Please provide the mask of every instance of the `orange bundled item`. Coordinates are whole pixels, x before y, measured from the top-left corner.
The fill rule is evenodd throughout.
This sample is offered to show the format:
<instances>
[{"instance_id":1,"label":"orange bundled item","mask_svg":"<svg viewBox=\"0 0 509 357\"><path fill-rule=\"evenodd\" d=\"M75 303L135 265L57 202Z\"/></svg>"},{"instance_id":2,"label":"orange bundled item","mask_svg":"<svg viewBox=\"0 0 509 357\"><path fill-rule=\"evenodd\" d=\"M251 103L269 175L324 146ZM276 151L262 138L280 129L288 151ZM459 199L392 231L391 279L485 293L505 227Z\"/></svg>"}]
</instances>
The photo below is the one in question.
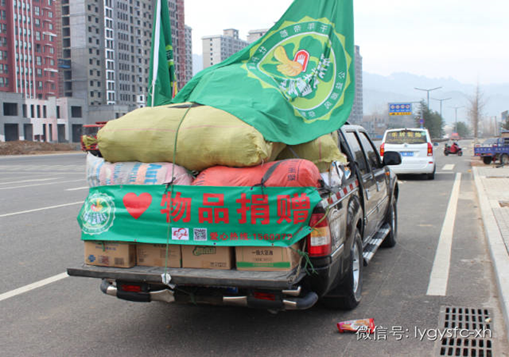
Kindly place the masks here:
<instances>
[{"instance_id":1,"label":"orange bundled item","mask_svg":"<svg viewBox=\"0 0 509 357\"><path fill-rule=\"evenodd\" d=\"M375 329L374 318L369 318L367 319L353 320L345 321L337 323L337 327L340 333L349 332L354 332L361 331L369 333L374 333Z\"/></svg>"},{"instance_id":2,"label":"orange bundled item","mask_svg":"<svg viewBox=\"0 0 509 357\"><path fill-rule=\"evenodd\" d=\"M201 172L193 183L196 186L248 186L263 185L267 187L319 187L319 181L321 177L317 167L311 161L300 159L290 159L247 168L233 168L222 166L217 166L209 168Z\"/></svg>"}]
</instances>

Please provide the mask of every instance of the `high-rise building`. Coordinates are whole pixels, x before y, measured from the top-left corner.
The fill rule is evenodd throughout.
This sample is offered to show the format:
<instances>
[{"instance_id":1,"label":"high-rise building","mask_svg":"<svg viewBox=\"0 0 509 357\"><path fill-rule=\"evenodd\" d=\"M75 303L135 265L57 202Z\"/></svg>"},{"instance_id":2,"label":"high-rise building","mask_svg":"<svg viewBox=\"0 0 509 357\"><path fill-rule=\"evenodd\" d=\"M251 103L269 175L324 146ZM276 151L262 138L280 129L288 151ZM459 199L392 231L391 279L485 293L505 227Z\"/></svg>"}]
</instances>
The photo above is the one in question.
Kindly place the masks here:
<instances>
[{"instance_id":1,"label":"high-rise building","mask_svg":"<svg viewBox=\"0 0 509 357\"><path fill-rule=\"evenodd\" d=\"M248 37L247 39L249 44L253 43L254 42L265 35L267 33L268 29L260 29L258 30L252 30L248 32Z\"/></svg>"},{"instance_id":2,"label":"high-rise building","mask_svg":"<svg viewBox=\"0 0 509 357\"><path fill-rule=\"evenodd\" d=\"M98 113L97 120L103 120L110 116L118 117L135 108L144 106L147 98L148 77L155 0L133 0L125 1L103 0L77 0L67 1L63 0L62 5L63 63L67 68L63 69L64 79L64 95L87 99L91 111ZM186 47L184 21L184 0L168 0L172 29L172 39L176 64L175 68L179 89L184 85L186 76ZM103 108L93 108L104 105L110 106L107 110ZM109 110L112 114L106 114Z\"/></svg>"},{"instance_id":3,"label":"high-rise building","mask_svg":"<svg viewBox=\"0 0 509 357\"><path fill-rule=\"evenodd\" d=\"M54 1L43 1L37 2L30 0L2 0L0 4L0 92L22 93L24 98L35 99L45 99L59 94L58 65L58 45L60 41L58 11L58 3Z\"/></svg>"},{"instance_id":4,"label":"high-rise building","mask_svg":"<svg viewBox=\"0 0 509 357\"><path fill-rule=\"evenodd\" d=\"M192 28L186 25L185 28L185 49L186 53L185 58L185 77L183 78L183 82L186 83L193 77L193 66L192 43Z\"/></svg>"},{"instance_id":5,"label":"high-rise building","mask_svg":"<svg viewBox=\"0 0 509 357\"><path fill-rule=\"evenodd\" d=\"M203 69L204 69L221 62L250 44L246 41L239 39L239 34L237 29L224 29L223 35L209 36L202 37L203 61Z\"/></svg>"},{"instance_id":6,"label":"high-rise building","mask_svg":"<svg viewBox=\"0 0 509 357\"><path fill-rule=\"evenodd\" d=\"M354 58L355 68L355 94L354 101L351 113L349 118L349 122L353 124L360 124L363 119L363 97L362 62L362 57L360 54L360 47L356 45L355 48L355 54Z\"/></svg>"}]
</instances>

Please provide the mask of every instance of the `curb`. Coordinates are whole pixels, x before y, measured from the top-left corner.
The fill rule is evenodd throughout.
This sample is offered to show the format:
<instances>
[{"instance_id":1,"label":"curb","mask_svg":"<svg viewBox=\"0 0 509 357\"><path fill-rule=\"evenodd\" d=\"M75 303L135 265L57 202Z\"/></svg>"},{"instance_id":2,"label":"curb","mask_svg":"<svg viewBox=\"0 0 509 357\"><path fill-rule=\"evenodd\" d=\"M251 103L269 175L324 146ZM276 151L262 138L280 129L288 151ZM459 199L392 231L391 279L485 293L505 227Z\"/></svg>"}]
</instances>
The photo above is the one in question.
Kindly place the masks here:
<instances>
[{"instance_id":1,"label":"curb","mask_svg":"<svg viewBox=\"0 0 509 357\"><path fill-rule=\"evenodd\" d=\"M509 341L509 255L501 234L490 203L477 171L478 167L472 167L478 197L481 211L485 234L488 242L490 254L492 259L492 265L495 273L495 277L500 297L500 301L503 315L505 322L507 338Z\"/></svg>"},{"instance_id":2,"label":"curb","mask_svg":"<svg viewBox=\"0 0 509 357\"><path fill-rule=\"evenodd\" d=\"M32 157L36 157L55 156L74 155L85 154L85 153L81 151L71 152L58 152L56 151L55 153L37 154L31 154L27 155L23 154L17 155L0 155L0 160L5 159L21 158Z\"/></svg>"}]
</instances>

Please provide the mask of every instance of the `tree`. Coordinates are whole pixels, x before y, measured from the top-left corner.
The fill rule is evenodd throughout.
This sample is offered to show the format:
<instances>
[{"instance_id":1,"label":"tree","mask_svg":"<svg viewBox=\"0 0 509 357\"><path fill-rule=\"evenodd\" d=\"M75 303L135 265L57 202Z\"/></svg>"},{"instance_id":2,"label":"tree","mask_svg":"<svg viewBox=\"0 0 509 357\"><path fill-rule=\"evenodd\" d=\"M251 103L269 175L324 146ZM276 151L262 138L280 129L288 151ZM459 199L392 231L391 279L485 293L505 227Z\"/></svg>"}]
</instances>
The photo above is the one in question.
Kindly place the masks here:
<instances>
[{"instance_id":1,"label":"tree","mask_svg":"<svg viewBox=\"0 0 509 357\"><path fill-rule=\"evenodd\" d=\"M479 123L481 118L483 114L483 109L486 103L485 102L484 96L482 92L478 83L475 89L474 94L470 99L469 97L470 107L468 108L469 116L474 134L474 138L478 139L479 135Z\"/></svg>"},{"instance_id":2,"label":"tree","mask_svg":"<svg viewBox=\"0 0 509 357\"><path fill-rule=\"evenodd\" d=\"M457 125L457 132L460 137L466 137L470 135L471 130L466 123L462 122L458 122Z\"/></svg>"},{"instance_id":3,"label":"tree","mask_svg":"<svg viewBox=\"0 0 509 357\"><path fill-rule=\"evenodd\" d=\"M442 138L444 133L443 126L444 128L445 123L443 119L440 114L429 109L424 101L421 101L420 106L420 118L416 118L416 124L420 126L419 121L421 117L424 121L423 127L427 128L432 138Z\"/></svg>"}]
</instances>

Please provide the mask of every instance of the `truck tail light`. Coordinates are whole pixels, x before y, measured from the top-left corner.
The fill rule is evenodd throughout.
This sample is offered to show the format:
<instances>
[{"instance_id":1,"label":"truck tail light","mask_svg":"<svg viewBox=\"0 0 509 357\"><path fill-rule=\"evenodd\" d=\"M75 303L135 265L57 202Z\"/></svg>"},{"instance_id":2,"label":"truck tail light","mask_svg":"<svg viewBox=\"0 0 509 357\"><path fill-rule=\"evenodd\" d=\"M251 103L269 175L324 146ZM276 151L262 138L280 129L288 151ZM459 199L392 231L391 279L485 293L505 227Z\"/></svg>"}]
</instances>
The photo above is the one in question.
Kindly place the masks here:
<instances>
[{"instance_id":1,"label":"truck tail light","mask_svg":"<svg viewBox=\"0 0 509 357\"><path fill-rule=\"evenodd\" d=\"M382 143L380 146L380 156L383 157L384 155L385 148L384 150L385 143Z\"/></svg>"},{"instance_id":2,"label":"truck tail light","mask_svg":"<svg viewBox=\"0 0 509 357\"><path fill-rule=\"evenodd\" d=\"M310 227L312 228L312 232L308 235L307 239L308 251L310 257L316 257L329 255L331 252L331 238L328 221L324 213L313 213L310 222Z\"/></svg>"},{"instance_id":3,"label":"truck tail light","mask_svg":"<svg viewBox=\"0 0 509 357\"><path fill-rule=\"evenodd\" d=\"M120 290L127 292L143 292L142 287L141 285L131 284L122 284L119 286Z\"/></svg>"},{"instance_id":4,"label":"truck tail light","mask_svg":"<svg viewBox=\"0 0 509 357\"><path fill-rule=\"evenodd\" d=\"M427 156L433 156L433 148L432 144L428 142L427 144L428 144Z\"/></svg>"}]
</instances>

